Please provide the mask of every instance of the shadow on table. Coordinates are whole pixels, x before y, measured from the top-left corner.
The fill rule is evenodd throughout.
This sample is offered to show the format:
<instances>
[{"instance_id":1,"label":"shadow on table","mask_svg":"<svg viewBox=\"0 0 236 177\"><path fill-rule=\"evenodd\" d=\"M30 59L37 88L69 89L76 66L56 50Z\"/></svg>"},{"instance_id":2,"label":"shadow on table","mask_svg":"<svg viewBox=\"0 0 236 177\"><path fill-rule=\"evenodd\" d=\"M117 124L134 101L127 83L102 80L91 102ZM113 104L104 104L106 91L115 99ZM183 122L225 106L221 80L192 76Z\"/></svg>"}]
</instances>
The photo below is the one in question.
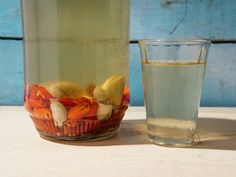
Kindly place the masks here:
<instances>
[{"instance_id":1,"label":"shadow on table","mask_svg":"<svg viewBox=\"0 0 236 177\"><path fill-rule=\"evenodd\" d=\"M236 150L236 120L219 119L209 118L200 118L198 123L199 125L199 130L195 138L199 140L199 143L192 146L191 148L215 149L230 150ZM146 127L146 120L124 120L121 125L119 133L115 136L107 140L104 140L92 142L57 142L60 143L69 145L88 146L105 146L128 145L135 145L152 144L147 140Z\"/></svg>"},{"instance_id":2,"label":"shadow on table","mask_svg":"<svg viewBox=\"0 0 236 177\"><path fill-rule=\"evenodd\" d=\"M207 118L200 118L198 123L199 125L199 130L196 136L196 139L199 140L199 144L192 146L192 148L213 149L230 150L236 150L236 120L221 119Z\"/></svg>"}]
</instances>

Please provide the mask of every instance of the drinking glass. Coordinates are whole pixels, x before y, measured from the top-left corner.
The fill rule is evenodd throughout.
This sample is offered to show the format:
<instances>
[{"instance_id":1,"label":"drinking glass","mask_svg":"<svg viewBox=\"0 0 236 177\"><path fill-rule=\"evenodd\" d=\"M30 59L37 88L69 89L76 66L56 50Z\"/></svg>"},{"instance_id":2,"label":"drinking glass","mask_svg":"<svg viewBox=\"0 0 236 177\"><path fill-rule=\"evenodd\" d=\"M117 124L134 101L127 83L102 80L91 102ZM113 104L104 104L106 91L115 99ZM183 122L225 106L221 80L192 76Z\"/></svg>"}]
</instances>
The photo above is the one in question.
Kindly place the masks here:
<instances>
[{"instance_id":1,"label":"drinking glass","mask_svg":"<svg viewBox=\"0 0 236 177\"><path fill-rule=\"evenodd\" d=\"M146 112L148 136L150 141L156 144L170 146L178 146L182 147L191 145L194 141L194 135L196 132L197 121L204 75L205 71L207 54L211 42L207 40L187 40L179 41L157 40L140 40L139 42L141 53L142 73Z\"/></svg>"}]
</instances>

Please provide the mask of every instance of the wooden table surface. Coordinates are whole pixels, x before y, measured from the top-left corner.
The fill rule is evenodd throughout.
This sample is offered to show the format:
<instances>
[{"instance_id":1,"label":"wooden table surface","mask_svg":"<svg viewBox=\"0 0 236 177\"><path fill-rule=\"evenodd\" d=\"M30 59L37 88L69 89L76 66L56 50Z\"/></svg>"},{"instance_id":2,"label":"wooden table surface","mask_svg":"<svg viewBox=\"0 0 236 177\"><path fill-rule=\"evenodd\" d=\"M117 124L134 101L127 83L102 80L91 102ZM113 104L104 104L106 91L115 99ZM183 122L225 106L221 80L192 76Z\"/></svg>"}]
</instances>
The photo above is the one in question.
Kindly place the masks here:
<instances>
[{"instance_id":1,"label":"wooden table surface","mask_svg":"<svg viewBox=\"0 0 236 177\"><path fill-rule=\"evenodd\" d=\"M195 176L210 177L220 176L231 177L236 177L236 108L201 108L199 116L199 136L202 142L190 148L171 148L154 145L148 142L146 136L145 111L143 107L131 107L128 111L123 121L118 135L108 140L88 143L74 143L60 144L44 140L39 137L29 117L22 107L0 107L1 126L0 131L0 177L84 177L122 177L126 176L136 177L169 176L180 177L184 176L189 177Z\"/></svg>"}]
</instances>

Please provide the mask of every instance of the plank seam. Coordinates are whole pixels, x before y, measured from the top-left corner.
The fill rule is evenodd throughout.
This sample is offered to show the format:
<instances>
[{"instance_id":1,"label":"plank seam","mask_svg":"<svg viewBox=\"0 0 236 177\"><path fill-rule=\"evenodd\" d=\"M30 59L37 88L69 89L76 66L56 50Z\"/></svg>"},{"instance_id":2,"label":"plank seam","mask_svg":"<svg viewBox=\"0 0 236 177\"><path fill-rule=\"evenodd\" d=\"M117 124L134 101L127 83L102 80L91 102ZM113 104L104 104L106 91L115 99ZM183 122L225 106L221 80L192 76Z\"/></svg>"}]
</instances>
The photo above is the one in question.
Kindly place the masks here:
<instances>
[{"instance_id":1,"label":"plank seam","mask_svg":"<svg viewBox=\"0 0 236 177\"><path fill-rule=\"evenodd\" d=\"M214 44L219 44L232 43L236 43L236 40L232 39L234 40L212 40L210 41ZM14 37L4 36L0 36L0 40L18 40L22 41L23 39L23 37ZM138 40L130 40L130 44L138 44Z\"/></svg>"},{"instance_id":2,"label":"plank seam","mask_svg":"<svg viewBox=\"0 0 236 177\"><path fill-rule=\"evenodd\" d=\"M0 40L21 40L19 41L23 40L23 37L12 37L4 36L0 36Z\"/></svg>"},{"instance_id":3,"label":"plank seam","mask_svg":"<svg viewBox=\"0 0 236 177\"><path fill-rule=\"evenodd\" d=\"M211 40L211 43L216 44L228 44L226 43L231 44L232 44L236 43L236 40ZM130 44L138 44L138 40L132 40L131 39Z\"/></svg>"}]
</instances>

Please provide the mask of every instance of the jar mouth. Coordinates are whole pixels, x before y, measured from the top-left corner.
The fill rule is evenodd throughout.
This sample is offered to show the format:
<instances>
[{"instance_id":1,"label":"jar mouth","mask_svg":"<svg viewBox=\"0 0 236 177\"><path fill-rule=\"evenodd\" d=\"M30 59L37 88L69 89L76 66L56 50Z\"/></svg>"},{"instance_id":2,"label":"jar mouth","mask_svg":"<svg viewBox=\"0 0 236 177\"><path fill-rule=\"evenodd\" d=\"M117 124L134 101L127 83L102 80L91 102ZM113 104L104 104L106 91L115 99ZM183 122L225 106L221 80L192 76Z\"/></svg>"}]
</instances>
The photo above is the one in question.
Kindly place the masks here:
<instances>
[{"instance_id":1,"label":"jar mouth","mask_svg":"<svg viewBox=\"0 0 236 177\"><path fill-rule=\"evenodd\" d=\"M140 45L155 46L161 46L178 45L208 45L212 42L210 40L202 39L188 39L174 40L158 39L142 39L138 40L138 41Z\"/></svg>"}]
</instances>

